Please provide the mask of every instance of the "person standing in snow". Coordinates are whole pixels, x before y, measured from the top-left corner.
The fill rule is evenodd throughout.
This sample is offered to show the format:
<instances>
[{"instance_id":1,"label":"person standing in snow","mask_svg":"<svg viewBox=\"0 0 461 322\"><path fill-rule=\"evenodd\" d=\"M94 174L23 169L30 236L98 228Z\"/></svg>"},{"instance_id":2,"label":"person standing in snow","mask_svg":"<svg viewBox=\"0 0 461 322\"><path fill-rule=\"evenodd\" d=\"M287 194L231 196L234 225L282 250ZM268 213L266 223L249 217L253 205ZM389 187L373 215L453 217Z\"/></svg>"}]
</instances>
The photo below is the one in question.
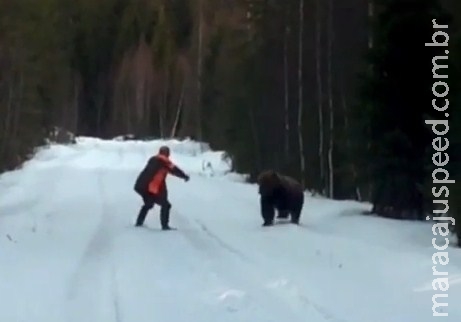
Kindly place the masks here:
<instances>
[{"instance_id":1,"label":"person standing in snow","mask_svg":"<svg viewBox=\"0 0 461 322\"><path fill-rule=\"evenodd\" d=\"M190 177L186 174L169 159L170 153L170 149L166 146L161 146L157 155L150 158L144 168L138 176L133 189L142 197L144 203L139 212L135 226L142 226L149 210L153 208L154 204L157 204L161 207L160 212L160 221L162 230L170 230L169 221L169 217L171 205L168 199L168 193L166 183L166 177L169 173L183 179L187 182Z\"/></svg>"}]
</instances>

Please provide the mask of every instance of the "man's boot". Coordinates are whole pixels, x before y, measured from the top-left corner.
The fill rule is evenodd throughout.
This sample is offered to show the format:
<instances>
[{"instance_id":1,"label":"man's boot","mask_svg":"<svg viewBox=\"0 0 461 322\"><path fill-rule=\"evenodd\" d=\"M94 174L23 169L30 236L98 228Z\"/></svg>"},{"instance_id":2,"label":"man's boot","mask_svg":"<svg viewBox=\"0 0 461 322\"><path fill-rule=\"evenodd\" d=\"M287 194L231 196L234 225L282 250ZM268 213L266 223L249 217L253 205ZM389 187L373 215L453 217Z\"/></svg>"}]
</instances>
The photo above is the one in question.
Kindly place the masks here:
<instances>
[{"instance_id":1,"label":"man's boot","mask_svg":"<svg viewBox=\"0 0 461 322\"><path fill-rule=\"evenodd\" d=\"M171 204L167 202L166 203L162 205L160 212L160 221L162 229L163 230L170 230L173 228L169 227L169 215L171 207Z\"/></svg>"}]
</instances>

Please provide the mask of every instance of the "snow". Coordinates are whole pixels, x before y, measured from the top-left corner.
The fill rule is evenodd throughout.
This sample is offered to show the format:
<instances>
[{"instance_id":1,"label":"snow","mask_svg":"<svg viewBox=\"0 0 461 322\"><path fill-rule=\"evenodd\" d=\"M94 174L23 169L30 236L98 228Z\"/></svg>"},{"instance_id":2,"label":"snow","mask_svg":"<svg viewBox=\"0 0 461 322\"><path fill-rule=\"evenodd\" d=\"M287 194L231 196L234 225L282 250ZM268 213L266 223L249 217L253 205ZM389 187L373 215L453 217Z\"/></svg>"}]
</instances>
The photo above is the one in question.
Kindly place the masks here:
<instances>
[{"instance_id":1,"label":"snow","mask_svg":"<svg viewBox=\"0 0 461 322\"><path fill-rule=\"evenodd\" d=\"M306 204L301 217L302 226L284 224L262 228L256 186L244 183L243 177L230 171L230 165L223 152L211 151L206 144L189 141L105 141L93 138L79 137L74 145L53 145L42 149L20 169L0 175L0 322L142 322L146 321L179 322L243 321L248 322L290 321L329 322L417 322L433 321L432 296L438 293L447 293L449 298L438 298L449 306L437 308L449 314L443 321L461 321L461 309L458 304L461 293L461 257L459 249L448 247L449 262L446 266L438 265L437 270L448 270L450 285L448 292L433 291L432 234L430 223L403 222L361 215L371 205L350 201L335 201L306 195ZM164 232L159 229L158 207L152 210L143 228L132 227L142 202L132 189L136 176L148 158L164 143L171 148L173 161L192 176L188 183L174 177L168 177L170 200L172 204L171 225L177 227L178 231Z\"/></svg>"}]
</instances>

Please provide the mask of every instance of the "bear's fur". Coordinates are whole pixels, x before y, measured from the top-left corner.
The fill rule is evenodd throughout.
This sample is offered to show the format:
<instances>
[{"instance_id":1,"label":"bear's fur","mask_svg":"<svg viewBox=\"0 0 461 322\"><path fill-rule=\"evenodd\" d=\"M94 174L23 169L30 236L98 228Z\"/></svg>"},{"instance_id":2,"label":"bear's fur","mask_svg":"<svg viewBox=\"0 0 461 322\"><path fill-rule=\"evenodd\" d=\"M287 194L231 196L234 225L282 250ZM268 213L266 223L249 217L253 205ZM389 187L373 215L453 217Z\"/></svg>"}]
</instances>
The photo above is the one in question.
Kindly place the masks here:
<instances>
[{"instance_id":1,"label":"bear's fur","mask_svg":"<svg viewBox=\"0 0 461 322\"><path fill-rule=\"evenodd\" d=\"M302 185L294 179L272 170L266 170L259 175L257 181L259 187L261 214L264 222L263 226L269 226L273 224L276 209L278 212L278 218L287 218L291 215L291 222L298 225L304 202L304 193Z\"/></svg>"}]
</instances>

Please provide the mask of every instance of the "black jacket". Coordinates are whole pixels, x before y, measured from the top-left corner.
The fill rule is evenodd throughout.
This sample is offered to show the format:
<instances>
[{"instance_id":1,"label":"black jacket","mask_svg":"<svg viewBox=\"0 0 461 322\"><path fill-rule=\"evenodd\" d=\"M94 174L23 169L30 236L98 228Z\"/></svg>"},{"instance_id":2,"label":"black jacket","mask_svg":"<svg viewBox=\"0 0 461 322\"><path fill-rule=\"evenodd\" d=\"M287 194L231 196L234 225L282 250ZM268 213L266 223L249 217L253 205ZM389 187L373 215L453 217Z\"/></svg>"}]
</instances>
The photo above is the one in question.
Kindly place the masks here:
<instances>
[{"instance_id":1,"label":"black jacket","mask_svg":"<svg viewBox=\"0 0 461 322\"><path fill-rule=\"evenodd\" d=\"M156 175L162 171L165 171L180 178L187 179L188 177L181 169L169 161L169 159L159 155L157 155L150 158L144 168L140 173L137 178L134 187L135 191L142 196L149 193L149 185L152 181ZM160 184L161 185L159 195L166 196L167 194L167 190L164 178Z\"/></svg>"}]
</instances>

